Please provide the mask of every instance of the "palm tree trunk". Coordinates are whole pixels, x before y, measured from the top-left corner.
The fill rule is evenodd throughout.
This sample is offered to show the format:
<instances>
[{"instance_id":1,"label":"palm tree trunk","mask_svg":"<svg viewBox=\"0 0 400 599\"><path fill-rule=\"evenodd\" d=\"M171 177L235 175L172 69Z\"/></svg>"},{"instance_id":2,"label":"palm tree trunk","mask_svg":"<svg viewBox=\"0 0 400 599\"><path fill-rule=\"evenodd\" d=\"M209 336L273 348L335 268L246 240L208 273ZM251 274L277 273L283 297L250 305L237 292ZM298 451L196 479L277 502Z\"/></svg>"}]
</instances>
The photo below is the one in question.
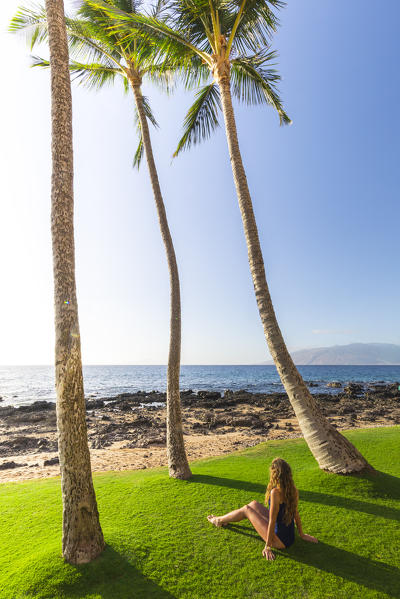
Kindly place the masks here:
<instances>
[{"instance_id":1,"label":"palm tree trunk","mask_svg":"<svg viewBox=\"0 0 400 599\"><path fill-rule=\"evenodd\" d=\"M173 478L188 479L192 475L186 455L183 437L179 383L180 373L181 331L181 317L180 284L175 252L164 205L155 164L149 132L148 124L143 105L143 98L140 87L140 79L136 78L130 81L133 91L141 128L143 143L156 205L161 233L165 248L167 257L170 281L170 340L167 373L167 451L169 474Z\"/></svg>"},{"instance_id":2,"label":"palm tree trunk","mask_svg":"<svg viewBox=\"0 0 400 599\"><path fill-rule=\"evenodd\" d=\"M296 367L287 349L276 318L266 279L263 259L254 212L239 147L237 132L231 96L229 71L226 67L216 76L220 89L229 152L248 250L248 258L258 307L268 347L297 418L304 437L310 449L321 468L336 473L348 473L360 471L370 466L354 446L333 427L323 415L310 393Z\"/></svg>"},{"instance_id":3,"label":"palm tree trunk","mask_svg":"<svg viewBox=\"0 0 400 599\"><path fill-rule=\"evenodd\" d=\"M65 27L63 0L46 0L46 7L49 37L51 76L52 126L52 153L51 220L53 257L56 345L55 350L58 442L62 484L63 514L63 555L67 561L76 564L90 562L103 551L104 541L100 524L92 478L88 445L84 396L75 276L73 203L72 107L67 39Z\"/></svg>"}]
</instances>

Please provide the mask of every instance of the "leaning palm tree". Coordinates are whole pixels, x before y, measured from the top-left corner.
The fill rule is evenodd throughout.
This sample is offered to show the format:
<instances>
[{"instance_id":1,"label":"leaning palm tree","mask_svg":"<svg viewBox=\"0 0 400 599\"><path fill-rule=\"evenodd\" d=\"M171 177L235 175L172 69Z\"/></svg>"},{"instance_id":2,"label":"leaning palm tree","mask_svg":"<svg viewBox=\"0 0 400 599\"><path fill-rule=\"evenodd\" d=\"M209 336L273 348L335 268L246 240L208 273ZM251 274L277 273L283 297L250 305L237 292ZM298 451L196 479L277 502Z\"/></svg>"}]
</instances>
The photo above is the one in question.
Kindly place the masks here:
<instances>
[{"instance_id":1,"label":"leaning palm tree","mask_svg":"<svg viewBox=\"0 0 400 599\"><path fill-rule=\"evenodd\" d=\"M274 11L284 4L278 0L171 0L163 18L130 14L108 6L103 0L86 0L89 5L101 8L114 19L113 30L123 35L126 43L135 38L138 31L159 48L170 66L174 64L177 71L181 71L187 86L192 87L202 81L206 75L213 79L198 91L195 102L186 116L184 134L178 145L176 153L208 136L218 124L218 110L222 108L231 163L247 245L249 262L258 307L268 347L298 420L304 437L321 468L335 473L348 473L362 470L369 465L358 450L326 420L295 366L287 349L275 315L266 279L264 264L252 203L240 150L231 94L248 104L264 103L270 105L277 111L281 125L291 122L284 110L276 88L279 76L270 66L276 55L268 48L270 36L276 29L278 21Z\"/></svg>"},{"instance_id":2,"label":"leaning palm tree","mask_svg":"<svg viewBox=\"0 0 400 599\"><path fill-rule=\"evenodd\" d=\"M104 543L93 485L87 436L77 301L76 295L73 208L72 104L69 71L69 57L65 24L63 0L46 0L46 9L50 55L51 78L52 156L51 219L53 258L56 342L55 350L58 442L62 483L63 515L63 555L67 561L76 564L90 562L104 550ZM15 30L15 18L11 25L11 30Z\"/></svg>"},{"instance_id":3,"label":"leaning palm tree","mask_svg":"<svg viewBox=\"0 0 400 599\"><path fill-rule=\"evenodd\" d=\"M67 18L66 23L69 45L72 53L82 60L70 60L69 70L80 82L90 88L99 89L117 79L121 80L126 91L131 89L134 97L139 137L139 143L133 163L139 167L144 151L146 156L162 237L166 251L170 281L170 340L167 373L167 450L169 473L171 477L186 479L192 476L185 450L183 436L179 386L181 341L181 317L180 284L176 257L156 168L149 131L148 121L157 126L148 101L142 94L141 87L143 77L168 88L170 77L167 69L157 63L158 49L154 44L147 43L138 35L127 43L118 32L110 31L111 20L102 11L83 3L78 12L77 18ZM47 25L44 12L40 10L25 9L19 13L20 27L29 32L32 47L39 41L43 41L47 35ZM135 0L107 0L108 6L123 9L129 14L136 14L141 4ZM49 67L49 62L35 56L33 66ZM161 2L153 14L158 15L162 8Z\"/></svg>"}]
</instances>

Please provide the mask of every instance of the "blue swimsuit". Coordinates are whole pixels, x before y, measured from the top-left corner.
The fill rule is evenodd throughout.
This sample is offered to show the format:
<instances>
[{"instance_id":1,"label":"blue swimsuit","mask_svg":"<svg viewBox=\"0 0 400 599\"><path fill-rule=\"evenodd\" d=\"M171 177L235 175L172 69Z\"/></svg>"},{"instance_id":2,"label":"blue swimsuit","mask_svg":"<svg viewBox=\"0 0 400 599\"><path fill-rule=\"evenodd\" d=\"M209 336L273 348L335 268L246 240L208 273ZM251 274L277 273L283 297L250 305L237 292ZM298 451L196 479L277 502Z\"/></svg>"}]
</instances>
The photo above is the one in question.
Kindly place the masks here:
<instances>
[{"instance_id":1,"label":"blue swimsuit","mask_svg":"<svg viewBox=\"0 0 400 599\"><path fill-rule=\"evenodd\" d=\"M294 526L294 518L288 526L283 521L285 513L285 504L284 502L280 504L276 522L275 527L275 533L285 546L287 548L293 544L295 539ZM270 505L270 499L269 502Z\"/></svg>"}]
</instances>

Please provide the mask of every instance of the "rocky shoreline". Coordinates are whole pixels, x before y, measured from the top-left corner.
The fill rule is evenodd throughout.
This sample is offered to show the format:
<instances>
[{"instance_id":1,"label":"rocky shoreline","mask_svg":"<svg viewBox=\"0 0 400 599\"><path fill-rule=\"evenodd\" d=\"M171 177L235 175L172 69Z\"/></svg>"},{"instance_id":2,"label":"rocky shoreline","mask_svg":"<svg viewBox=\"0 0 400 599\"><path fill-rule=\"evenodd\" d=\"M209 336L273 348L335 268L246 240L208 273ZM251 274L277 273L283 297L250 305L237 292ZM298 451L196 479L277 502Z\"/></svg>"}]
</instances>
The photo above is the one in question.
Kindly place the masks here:
<instances>
[{"instance_id":1,"label":"rocky shoreline","mask_svg":"<svg viewBox=\"0 0 400 599\"><path fill-rule=\"evenodd\" d=\"M181 391L183 426L189 459L215 455L250 446L269 439L279 439L299 436L300 432L291 406L285 393L262 394L243 391L225 391L223 396L218 391ZM166 394L155 391L150 393L140 392L86 401L89 445L94 470L113 470L153 467L166 464L165 446L166 438L165 406ZM37 400L32 404L19 407L0 407L0 481L20 480L58 474L57 441L55 403ZM400 395L399 384L349 384L343 387L339 382L328 385L338 390L333 393L314 394L315 399L328 419L339 429L400 424Z\"/></svg>"}]
</instances>

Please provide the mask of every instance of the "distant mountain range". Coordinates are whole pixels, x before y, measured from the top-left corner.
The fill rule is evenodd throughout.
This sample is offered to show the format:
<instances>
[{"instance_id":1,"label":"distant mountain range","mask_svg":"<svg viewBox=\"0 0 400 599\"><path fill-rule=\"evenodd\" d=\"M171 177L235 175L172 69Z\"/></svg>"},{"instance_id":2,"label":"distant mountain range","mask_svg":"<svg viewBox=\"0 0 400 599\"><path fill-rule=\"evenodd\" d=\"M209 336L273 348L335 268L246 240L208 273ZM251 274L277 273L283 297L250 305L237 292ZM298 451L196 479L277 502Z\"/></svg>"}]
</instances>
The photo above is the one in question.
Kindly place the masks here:
<instances>
[{"instance_id":1,"label":"distant mountain range","mask_svg":"<svg viewBox=\"0 0 400 599\"><path fill-rule=\"evenodd\" d=\"M299 350L290 352L295 364L300 365L400 365L400 346L395 344L375 343L354 343L352 344ZM272 362L266 362L263 364L272 364Z\"/></svg>"}]
</instances>

